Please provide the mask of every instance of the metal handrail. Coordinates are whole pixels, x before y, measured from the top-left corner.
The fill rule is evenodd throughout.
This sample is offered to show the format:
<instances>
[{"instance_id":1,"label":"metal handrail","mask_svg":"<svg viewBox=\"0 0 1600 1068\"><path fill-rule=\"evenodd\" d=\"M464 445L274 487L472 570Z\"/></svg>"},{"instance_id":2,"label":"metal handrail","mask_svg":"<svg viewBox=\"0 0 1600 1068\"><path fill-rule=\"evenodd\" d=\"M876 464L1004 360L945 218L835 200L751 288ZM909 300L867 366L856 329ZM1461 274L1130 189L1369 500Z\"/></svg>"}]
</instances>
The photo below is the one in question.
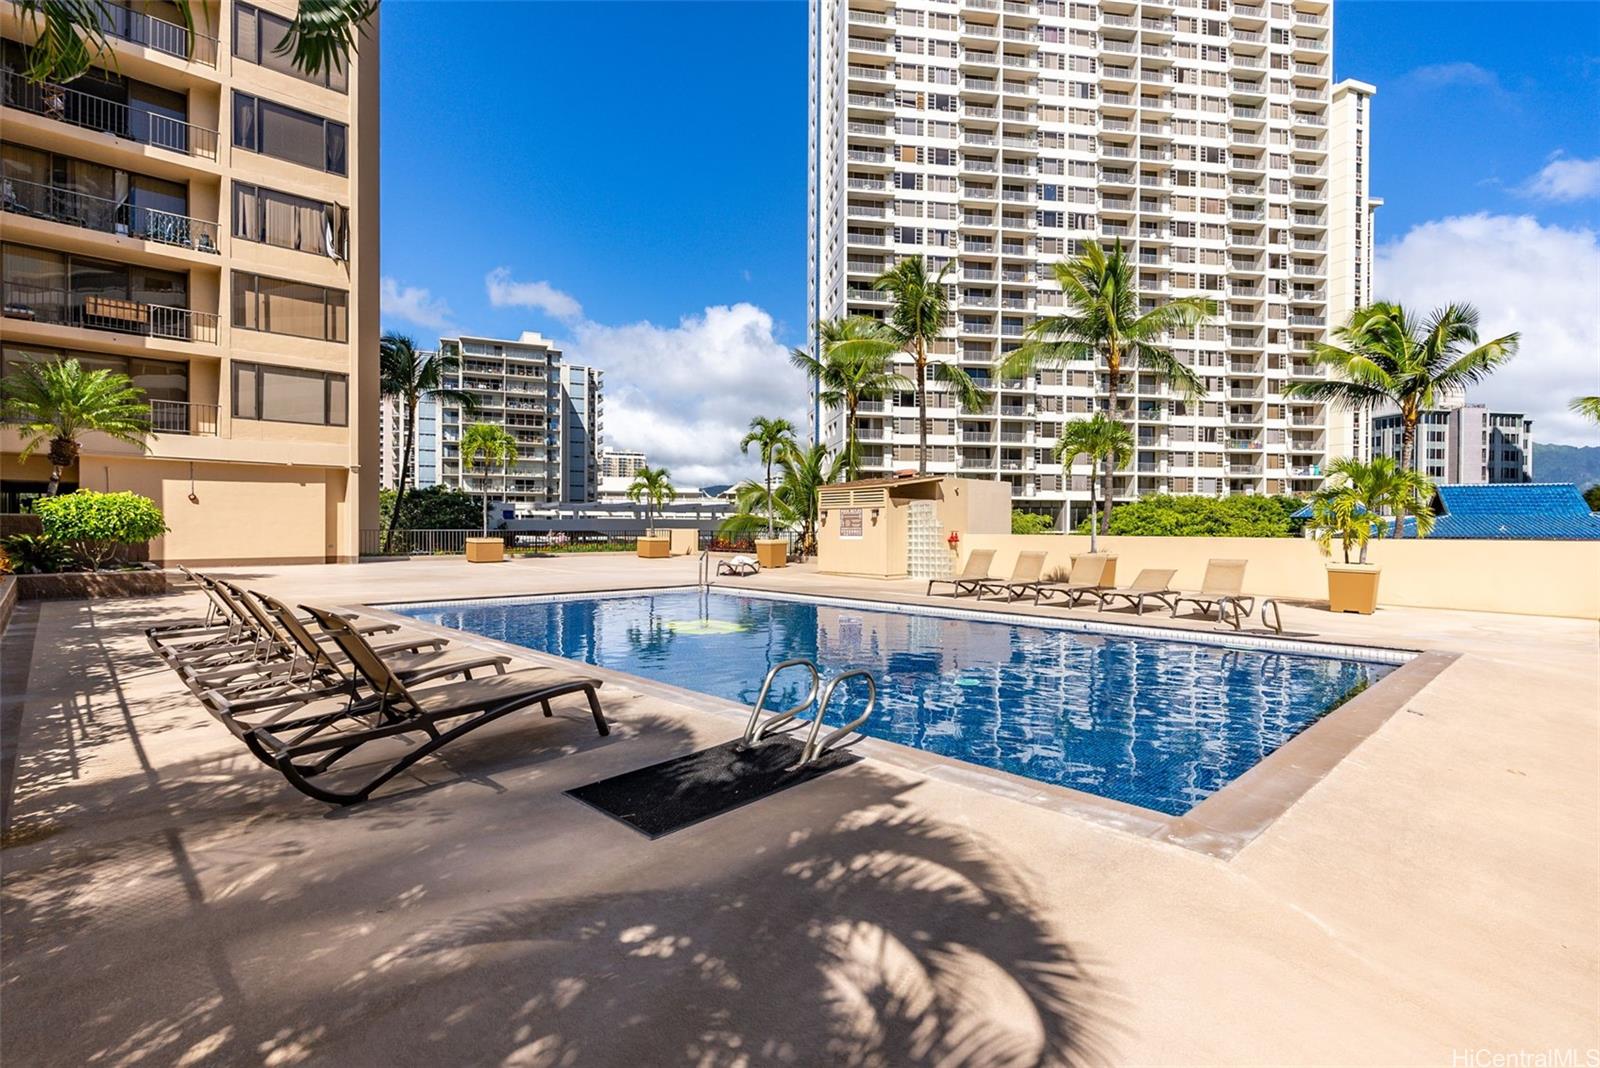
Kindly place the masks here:
<instances>
[{"instance_id":1,"label":"metal handrail","mask_svg":"<svg viewBox=\"0 0 1600 1068\"><path fill-rule=\"evenodd\" d=\"M7 177L0 182L0 208L6 211L101 232L133 237L215 254L219 252L217 223L46 184Z\"/></svg>"},{"instance_id":2,"label":"metal handrail","mask_svg":"<svg viewBox=\"0 0 1600 1068\"><path fill-rule=\"evenodd\" d=\"M821 678L816 666L812 661L802 658L794 658L780 662L769 669L756 702L753 707L743 735L743 745L754 746L778 727L789 722L801 713L811 708L816 701L821 684ZM770 717L766 722L758 724L759 717L776 676L783 670L790 667L805 667L809 672L813 681L804 701Z\"/></svg>"},{"instance_id":3,"label":"metal handrail","mask_svg":"<svg viewBox=\"0 0 1600 1068\"><path fill-rule=\"evenodd\" d=\"M877 689L875 680L869 671L859 669L838 675L828 683L813 721L797 767L801 767L823 755L835 741L855 731L869 719L877 704ZM840 683L855 677L862 677L868 682L869 698L866 709L857 717L844 725L832 731L818 742L817 735L834 692Z\"/></svg>"},{"instance_id":4,"label":"metal handrail","mask_svg":"<svg viewBox=\"0 0 1600 1068\"><path fill-rule=\"evenodd\" d=\"M20 72L5 68L0 74L0 102L7 106L73 125L185 154L213 160L217 158L218 132L154 112L137 108L52 82L33 82Z\"/></svg>"},{"instance_id":5,"label":"metal handrail","mask_svg":"<svg viewBox=\"0 0 1600 1068\"><path fill-rule=\"evenodd\" d=\"M109 4L101 6L100 22L107 35L171 55L213 67L217 67L218 43L217 38L144 13Z\"/></svg>"},{"instance_id":6,"label":"metal handrail","mask_svg":"<svg viewBox=\"0 0 1600 1068\"><path fill-rule=\"evenodd\" d=\"M3 281L3 316L8 318L209 344L215 344L218 339L218 314L189 309Z\"/></svg>"}]
</instances>

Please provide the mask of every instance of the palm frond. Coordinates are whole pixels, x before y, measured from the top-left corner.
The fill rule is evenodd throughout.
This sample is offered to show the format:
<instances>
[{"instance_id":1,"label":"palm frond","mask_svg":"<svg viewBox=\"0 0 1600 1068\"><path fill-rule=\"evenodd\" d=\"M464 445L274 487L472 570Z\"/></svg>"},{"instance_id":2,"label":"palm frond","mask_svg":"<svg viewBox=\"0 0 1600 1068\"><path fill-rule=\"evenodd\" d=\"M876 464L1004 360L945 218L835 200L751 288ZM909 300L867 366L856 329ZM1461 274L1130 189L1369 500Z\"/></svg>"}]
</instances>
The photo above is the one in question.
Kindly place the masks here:
<instances>
[{"instance_id":1,"label":"palm frond","mask_svg":"<svg viewBox=\"0 0 1600 1068\"><path fill-rule=\"evenodd\" d=\"M312 76L345 69L356 46L356 36L366 32L366 25L377 9L377 0L299 0L296 16L274 52L280 55L291 55L296 67Z\"/></svg>"}]
</instances>

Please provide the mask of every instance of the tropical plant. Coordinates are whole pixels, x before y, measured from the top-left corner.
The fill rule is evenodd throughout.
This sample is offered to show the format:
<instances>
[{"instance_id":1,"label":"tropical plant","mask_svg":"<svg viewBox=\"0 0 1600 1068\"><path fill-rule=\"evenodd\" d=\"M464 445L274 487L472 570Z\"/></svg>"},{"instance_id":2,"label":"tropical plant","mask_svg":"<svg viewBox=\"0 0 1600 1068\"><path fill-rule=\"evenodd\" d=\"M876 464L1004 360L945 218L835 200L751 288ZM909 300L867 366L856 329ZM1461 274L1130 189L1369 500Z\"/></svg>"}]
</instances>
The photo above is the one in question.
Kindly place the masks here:
<instances>
[{"instance_id":1,"label":"tropical plant","mask_svg":"<svg viewBox=\"0 0 1600 1068\"><path fill-rule=\"evenodd\" d=\"M0 544L8 558L6 570L18 574L53 574L71 569L75 562L73 553L68 546L46 534L14 534L4 539Z\"/></svg>"},{"instance_id":2,"label":"tropical plant","mask_svg":"<svg viewBox=\"0 0 1600 1068\"><path fill-rule=\"evenodd\" d=\"M476 495L445 485L435 485L409 491L396 518L397 493L391 489L381 489L379 493L380 523L386 527L392 522L398 530L463 530L479 524L481 513L480 501Z\"/></svg>"},{"instance_id":3,"label":"tropical plant","mask_svg":"<svg viewBox=\"0 0 1600 1068\"><path fill-rule=\"evenodd\" d=\"M1600 423L1600 396L1580 396L1572 399L1569 406L1572 411L1592 422Z\"/></svg>"},{"instance_id":4,"label":"tropical plant","mask_svg":"<svg viewBox=\"0 0 1600 1068\"><path fill-rule=\"evenodd\" d=\"M723 522L718 531L721 536L731 538L745 537L759 528L764 514L773 511L784 530L798 530L800 553L811 556L816 550L816 527L821 487L838 480L844 459L842 453L833 453L824 443L804 447L790 443L778 457L781 478L770 493L759 483L745 482L736 489L736 511Z\"/></svg>"},{"instance_id":5,"label":"tropical plant","mask_svg":"<svg viewBox=\"0 0 1600 1068\"><path fill-rule=\"evenodd\" d=\"M860 474L857 414L862 403L883 400L896 390L912 388L913 383L894 369L893 358L898 347L877 320L863 315L820 322L817 327L822 353L820 361L799 347L791 350L791 363L812 378L819 402L828 407L844 410L846 443L843 455L843 472L846 480L855 480Z\"/></svg>"},{"instance_id":6,"label":"tropical plant","mask_svg":"<svg viewBox=\"0 0 1600 1068\"><path fill-rule=\"evenodd\" d=\"M748 454L751 445L757 446L759 456L765 466L765 482L768 505L767 539L775 538L773 509L771 504L772 488L772 473L774 461L784 449L795 443L793 423L785 419L756 416L750 422L750 430L740 442L741 453Z\"/></svg>"},{"instance_id":7,"label":"tropical plant","mask_svg":"<svg viewBox=\"0 0 1600 1068\"><path fill-rule=\"evenodd\" d=\"M1102 411L1089 418L1071 421L1064 426L1062 434L1053 448L1053 455L1069 471L1076 457L1083 454L1090 460L1091 473L1096 464L1105 464L1107 469L1128 463L1133 451L1133 436L1129 429ZM1098 503L1094 489L1094 475L1090 475L1091 506L1090 553L1097 552ZM1109 483L1106 499L1108 511L1110 506Z\"/></svg>"},{"instance_id":8,"label":"tropical plant","mask_svg":"<svg viewBox=\"0 0 1600 1068\"><path fill-rule=\"evenodd\" d=\"M127 376L107 369L85 370L75 358L43 362L24 361L0 385L0 421L17 427L25 440L18 460L25 460L46 443L51 470L47 495L56 496L65 469L77 462L83 433L98 432L145 450L144 436L150 432L150 412L143 393Z\"/></svg>"},{"instance_id":9,"label":"tropical plant","mask_svg":"<svg viewBox=\"0 0 1600 1068\"><path fill-rule=\"evenodd\" d=\"M488 534L489 498L489 472L496 467L502 470L503 491L509 468L519 460L516 438L503 427L491 424L477 423L465 427L459 445L461 462L464 467L476 467L482 469L482 527L484 535Z\"/></svg>"},{"instance_id":10,"label":"tropical plant","mask_svg":"<svg viewBox=\"0 0 1600 1068\"><path fill-rule=\"evenodd\" d=\"M465 415L475 415L479 409L472 393L445 386L448 377L457 374L460 368L460 357L450 348L436 353L419 351L413 338L394 332L385 332L380 341L380 395L399 400L402 420L400 466L395 508L391 511L383 541L384 550L391 550L396 528L395 519L404 513L404 504L410 478L418 408L423 400L441 400L459 406Z\"/></svg>"},{"instance_id":11,"label":"tropical plant","mask_svg":"<svg viewBox=\"0 0 1600 1068\"><path fill-rule=\"evenodd\" d=\"M627 499L634 503L644 503L646 507L646 530L653 529L654 517L665 505L677 499L677 492L671 481L670 471L666 468L651 468L643 465L636 474L634 479L627 489Z\"/></svg>"},{"instance_id":12,"label":"tropical plant","mask_svg":"<svg viewBox=\"0 0 1600 1068\"><path fill-rule=\"evenodd\" d=\"M1349 552L1353 545L1359 548L1358 563L1367 563L1367 542L1373 537L1383 537L1389 525L1382 518L1385 511L1394 513L1395 537L1402 536L1401 528L1408 513L1415 519L1418 536L1425 536L1433 527L1434 515L1431 506L1434 484L1422 473L1400 465L1392 456L1375 456L1369 463L1346 457L1329 465L1329 484L1312 496L1312 523L1324 555L1330 555L1334 536L1342 541L1345 563L1350 563Z\"/></svg>"},{"instance_id":13,"label":"tropical plant","mask_svg":"<svg viewBox=\"0 0 1600 1068\"><path fill-rule=\"evenodd\" d=\"M1026 378L1039 366L1089 361L1104 364L1108 381L1105 411L1120 423L1119 402L1125 360L1135 360L1139 372L1163 381L1189 399L1204 393L1202 380L1162 344L1168 332L1196 327L1216 314L1215 302L1195 295L1152 305L1137 292L1134 270L1119 241L1109 253L1097 242L1089 241L1079 257L1054 264L1051 269L1065 299L1065 313L1042 317L1027 329L1023 345L1000 359L1000 376L1007 378ZM1102 532L1109 531L1113 510L1112 485L1115 456L1110 453L1102 455Z\"/></svg>"},{"instance_id":14,"label":"tropical plant","mask_svg":"<svg viewBox=\"0 0 1600 1068\"><path fill-rule=\"evenodd\" d=\"M1029 535L1050 533L1055 530L1055 519L1047 514L1013 509L1011 513L1011 533L1015 535Z\"/></svg>"},{"instance_id":15,"label":"tropical plant","mask_svg":"<svg viewBox=\"0 0 1600 1068\"><path fill-rule=\"evenodd\" d=\"M1588 487L1583 491L1583 497L1591 512L1600 512L1600 484L1596 484Z\"/></svg>"},{"instance_id":16,"label":"tropical plant","mask_svg":"<svg viewBox=\"0 0 1600 1068\"><path fill-rule=\"evenodd\" d=\"M1436 406L1442 397L1482 381L1516 354L1520 337L1516 332L1482 343L1479 339L1477 311L1470 304L1451 304L1434 310L1422 320L1397 303L1378 302L1353 312L1347 323L1333 331L1334 343L1318 343L1313 350L1313 359L1334 373L1326 380L1294 382L1283 391L1287 397L1325 401L1344 408L1368 410L1384 404L1398 407L1402 423L1400 468L1415 468L1416 431L1424 410ZM1397 536L1404 537L1404 511L1396 514Z\"/></svg>"},{"instance_id":17,"label":"tropical plant","mask_svg":"<svg viewBox=\"0 0 1600 1068\"><path fill-rule=\"evenodd\" d=\"M946 263L937 276L930 277L922 257L914 256L902 260L874 280L874 288L890 295L893 304L883 327L883 336L896 351L904 351L911 357L915 371L914 388L917 396L919 445L918 468L920 474L927 474L927 381L930 376L953 391L959 408L975 412L988 404L988 398L968 373L957 365L933 359L930 350L949 319L949 295L946 279L955 261ZM875 340L866 346L844 342L837 347L847 353L870 349Z\"/></svg>"},{"instance_id":18,"label":"tropical plant","mask_svg":"<svg viewBox=\"0 0 1600 1068\"><path fill-rule=\"evenodd\" d=\"M37 30L37 41L29 50L24 75L32 81L66 82L84 73L97 61L112 59L108 34L110 4L103 0L14 0L24 20ZM362 31L377 7L377 0L299 0L296 16L274 53L291 56L295 67L313 76L345 67L356 45L355 34ZM171 0L170 8L186 32L189 51L192 56L195 28L192 0Z\"/></svg>"},{"instance_id":19,"label":"tropical plant","mask_svg":"<svg viewBox=\"0 0 1600 1068\"><path fill-rule=\"evenodd\" d=\"M1290 519L1291 513L1305 504L1297 498L1244 495L1217 497L1194 495L1151 495L1118 507L1109 532L1117 536L1173 537L1290 537L1298 521ZM1094 524L1086 520L1081 529L1087 531Z\"/></svg>"},{"instance_id":20,"label":"tropical plant","mask_svg":"<svg viewBox=\"0 0 1600 1068\"><path fill-rule=\"evenodd\" d=\"M106 493L81 489L73 493L40 499L34 503L45 536L60 544L70 546L90 568L98 570L123 546L142 544L168 531L161 509L149 498L129 491Z\"/></svg>"}]
</instances>

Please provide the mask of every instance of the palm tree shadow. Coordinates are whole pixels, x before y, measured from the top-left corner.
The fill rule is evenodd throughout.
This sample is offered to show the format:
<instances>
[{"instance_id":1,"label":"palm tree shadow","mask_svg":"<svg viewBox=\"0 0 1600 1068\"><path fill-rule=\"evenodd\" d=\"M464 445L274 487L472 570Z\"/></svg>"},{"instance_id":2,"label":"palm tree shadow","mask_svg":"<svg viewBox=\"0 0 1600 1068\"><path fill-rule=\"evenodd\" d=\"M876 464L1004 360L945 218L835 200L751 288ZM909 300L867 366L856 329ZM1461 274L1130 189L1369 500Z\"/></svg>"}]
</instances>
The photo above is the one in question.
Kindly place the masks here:
<instances>
[{"instance_id":1,"label":"palm tree shadow","mask_svg":"<svg viewBox=\"0 0 1600 1068\"><path fill-rule=\"evenodd\" d=\"M408 988L392 1010L402 1016L418 1011L417 996L435 1009L428 1042L490 1062L532 1056L540 1063L793 1063L990 1065L1089 1064L1107 1062L1100 993L1077 955L1054 932L1016 874L972 836L913 813L896 796L906 784L859 766L807 798L813 831L783 834L782 818L744 822L730 837L720 819L651 846L661 859L644 872L620 873L619 881L652 884L465 911L417 934L374 966L375 975ZM447 989L457 1012L440 1011L432 987ZM733 857L705 877L708 858ZM390 1032L379 1023L362 1041Z\"/></svg>"}]
</instances>

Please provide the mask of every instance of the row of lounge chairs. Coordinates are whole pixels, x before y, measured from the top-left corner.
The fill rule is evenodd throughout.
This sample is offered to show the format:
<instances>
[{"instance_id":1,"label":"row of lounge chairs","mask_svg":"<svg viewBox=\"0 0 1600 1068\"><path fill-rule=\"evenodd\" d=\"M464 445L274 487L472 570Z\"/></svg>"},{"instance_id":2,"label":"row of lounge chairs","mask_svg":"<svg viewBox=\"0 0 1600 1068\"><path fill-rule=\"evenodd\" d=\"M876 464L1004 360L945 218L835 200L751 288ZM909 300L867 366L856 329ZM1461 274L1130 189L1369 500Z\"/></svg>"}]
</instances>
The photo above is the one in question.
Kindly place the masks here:
<instances>
[{"instance_id":1,"label":"row of lounge chairs","mask_svg":"<svg viewBox=\"0 0 1600 1068\"><path fill-rule=\"evenodd\" d=\"M297 611L277 598L217 577L181 569L208 597L208 615L202 622L146 629L147 642L204 706L256 756L308 796L333 804L357 803L410 766L475 729L512 712L538 705L546 717L553 716L550 701L571 694L584 694L599 734L610 733L596 693L602 681L540 666L507 671L509 656L455 654L444 637L400 633L399 626L305 604ZM392 739L404 744L397 747L376 744Z\"/></svg>"},{"instance_id":2,"label":"row of lounge chairs","mask_svg":"<svg viewBox=\"0 0 1600 1068\"><path fill-rule=\"evenodd\" d=\"M1099 610L1123 602L1142 615L1148 602L1160 603L1176 617L1184 605L1192 605L1204 615L1213 615L1237 628L1254 610L1256 598L1242 591L1247 561L1234 559L1210 559L1200 589L1183 592L1172 585L1177 569L1143 568L1130 584L1118 587L1104 581L1110 556L1091 552L1075 557L1065 579L1044 580L1045 551L1021 551L1009 577L991 576L994 550L972 550L961 573L954 578L930 580L927 595L991 597L1011 602L1031 596L1036 606L1061 601L1071 608L1091 599L1097 602Z\"/></svg>"}]
</instances>

